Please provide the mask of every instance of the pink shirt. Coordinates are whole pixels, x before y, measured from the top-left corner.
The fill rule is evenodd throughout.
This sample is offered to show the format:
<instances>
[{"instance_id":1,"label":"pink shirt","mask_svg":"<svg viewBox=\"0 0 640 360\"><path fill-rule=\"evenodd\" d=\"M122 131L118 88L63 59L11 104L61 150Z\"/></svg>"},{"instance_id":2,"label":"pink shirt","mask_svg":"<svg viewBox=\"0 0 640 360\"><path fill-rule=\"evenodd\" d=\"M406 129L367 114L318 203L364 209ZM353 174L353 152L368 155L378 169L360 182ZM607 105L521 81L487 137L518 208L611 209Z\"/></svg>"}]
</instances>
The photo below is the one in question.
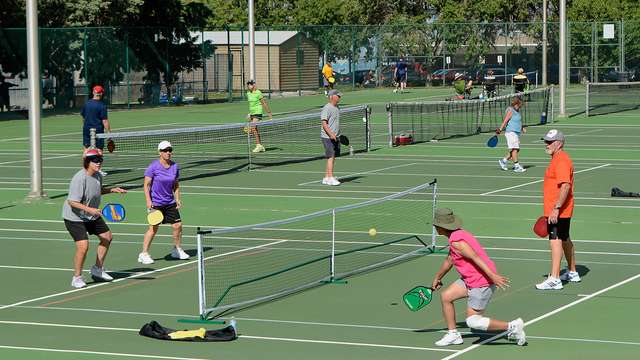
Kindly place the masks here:
<instances>
[{"instance_id":1,"label":"pink shirt","mask_svg":"<svg viewBox=\"0 0 640 360\"><path fill-rule=\"evenodd\" d=\"M493 283L475 263L471 259L467 259L452 246L450 246L449 255L451 256L454 266L459 273L467 288L477 288L489 286ZM450 245L455 242L462 241L468 244L493 272L496 272L496 267L477 240L472 234L464 230L460 229L451 233L451 235L448 240L449 244Z\"/></svg>"}]
</instances>

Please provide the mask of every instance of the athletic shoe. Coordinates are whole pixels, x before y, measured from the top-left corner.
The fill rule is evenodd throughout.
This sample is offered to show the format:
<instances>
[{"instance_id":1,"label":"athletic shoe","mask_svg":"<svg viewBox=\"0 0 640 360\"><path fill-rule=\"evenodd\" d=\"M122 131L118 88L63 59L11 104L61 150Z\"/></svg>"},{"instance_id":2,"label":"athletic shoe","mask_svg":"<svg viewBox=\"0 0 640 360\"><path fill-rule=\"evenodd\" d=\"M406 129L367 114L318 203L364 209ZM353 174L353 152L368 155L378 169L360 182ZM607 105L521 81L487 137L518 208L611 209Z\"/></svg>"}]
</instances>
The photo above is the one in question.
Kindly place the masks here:
<instances>
[{"instance_id":1,"label":"athletic shoe","mask_svg":"<svg viewBox=\"0 0 640 360\"><path fill-rule=\"evenodd\" d=\"M579 273L574 271L568 271L568 270L561 274L559 278L561 281L576 282L581 282L581 279Z\"/></svg>"},{"instance_id":2,"label":"athletic shoe","mask_svg":"<svg viewBox=\"0 0 640 360\"><path fill-rule=\"evenodd\" d=\"M507 165L507 161L506 161L503 159L499 159L498 161L500 166L502 170L508 170Z\"/></svg>"},{"instance_id":3,"label":"athletic shoe","mask_svg":"<svg viewBox=\"0 0 640 360\"><path fill-rule=\"evenodd\" d=\"M98 267L94 265L91 269L91 274L94 279L102 281L109 282L113 280L113 276L112 278L104 269L104 267Z\"/></svg>"},{"instance_id":4,"label":"athletic shoe","mask_svg":"<svg viewBox=\"0 0 640 360\"><path fill-rule=\"evenodd\" d=\"M517 345L522 346L526 345L526 335L523 329L524 325L523 319L519 318L514 320L509 323L509 328L507 336L508 339L516 341Z\"/></svg>"},{"instance_id":5,"label":"athletic shoe","mask_svg":"<svg viewBox=\"0 0 640 360\"><path fill-rule=\"evenodd\" d=\"M324 177L322 180L322 184L325 185L329 185L328 182L329 180L328 179L330 178Z\"/></svg>"},{"instance_id":6,"label":"athletic shoe","mask_svg":"<svg viewBox=\"0 0 640 360\"><path fill-rule=\"evenodd\" d=\"M190 256L185 252L184 252L182 248L178 247L174 247L171 252L171 257L175 259L177 259L184 260L189 259Z\"/></svg>"},{"instance_id":7,"label":"athletic shoe","mask_svg":"<svg viewBox=\"0 0 640 360\"><path fill-rule=\"evenodd\" d=\"M266 150L263 145L259 144L256 144L255 148L251 151L254 153L265 152Z\"/></svg>"},{"instance_id":8,"label":"athletic shoe","mask_svg":"<svg viewBox=\"0 0 640 360\"><path fill-rule=\"evenodd\" d=\"M149 254L145 252L141 252L138 257L138 262L146 265L153 264L154 262L154 261Z\"/></svg>"},{"instance_id":9,"label":"athletic shoe","mask_svg":"<svg viewBox=\"0 0 640 360\"><path fill-rule=\"evenodd\" d=\"M520 164L514 165L513 170L513 171L517 173L521 173L526 171L527 170L520 165L518 165Z\"/></svg>"},{"instance_id":10,"label":"athletic shoe","mask_svg":"<svg viewBox=\"0 0 640 360\"><path fill-rule=\"evenodd\" d=\"M341 182L334 177L332 177L327 179L327 185L333 186L337 186L341 184Z\"/></svg>"},{"instance_id":11,"label":"athletic shoe","mask_svg":"<svg viewBox=\"0 0 640 360\"><path fill-rule=\"evenodd\" d=\"M560 279L549 276L548 276L546 280L541 283L535 285L538 290L561 290L563 287L562 283Z\"/></svg>"},{"instance_id":12,"label":"athletic shoe","mask_svg":"<svg viewBox=\"0 0 640 360\"><path fill-rule=\"evenodd\" d=\"M229 321L229 326L231 326L234 330L235 332L237 329L237 324L236 320L232 317Z\"/></svg>"},{"instance_id":13,"label":"athletic shoe","mask_svg":"<svg viewBox=\"0 0 640 360\"><path fill-rule=\"evenodd\" d=\"M435 346L440 346L459 345L463 343L463 340L460 333L457 330L452 332L451 331L447 332L439 341L435 342Z\"/></svg>"},{"instance_id":14,"label":"athletic shoe","mask_svg":"<svg viewBox=\"0 0 640 360\"><path fill-rule=\"evenodd\" d=\"M86 286L86 284L83 279L82 276L73 276L72 279L71 286L75 288L82 288Z\"/></svg>"}]
</instances>

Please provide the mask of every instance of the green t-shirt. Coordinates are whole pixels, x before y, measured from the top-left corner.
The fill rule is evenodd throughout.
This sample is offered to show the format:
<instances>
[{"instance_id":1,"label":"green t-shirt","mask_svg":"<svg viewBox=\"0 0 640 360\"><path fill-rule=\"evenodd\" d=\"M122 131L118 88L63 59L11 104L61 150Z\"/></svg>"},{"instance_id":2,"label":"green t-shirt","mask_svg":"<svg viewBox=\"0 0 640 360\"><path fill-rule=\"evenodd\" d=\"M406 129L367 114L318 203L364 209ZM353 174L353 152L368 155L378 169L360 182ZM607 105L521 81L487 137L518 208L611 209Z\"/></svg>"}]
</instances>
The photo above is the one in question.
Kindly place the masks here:
<instances>
[{"instance_id":1,"label":"green t-shirt","mask_svg":"<svg viewBox=\"0 0 640 360\"><path fill-rule=\"evenodd\" d=\"M453 82L454 88L456 93L460 95L464 94L465 90L465 80L463 79L459 80L457 80Z\"/></svg>"},{"instance_id":2,"label":"green t-shirt","mask_svg":"<svg viewBox=\"0 0 640 360\"><path fill-rule=\"evenodd\" d=\"M247 97L249 104L249 114L252 115L259 114L263 114L263 107L261 101L263 98L262 92L260 90L256 89L256 90L252 92L248 91L247 93Z\"/></svg>"}]
</instances>

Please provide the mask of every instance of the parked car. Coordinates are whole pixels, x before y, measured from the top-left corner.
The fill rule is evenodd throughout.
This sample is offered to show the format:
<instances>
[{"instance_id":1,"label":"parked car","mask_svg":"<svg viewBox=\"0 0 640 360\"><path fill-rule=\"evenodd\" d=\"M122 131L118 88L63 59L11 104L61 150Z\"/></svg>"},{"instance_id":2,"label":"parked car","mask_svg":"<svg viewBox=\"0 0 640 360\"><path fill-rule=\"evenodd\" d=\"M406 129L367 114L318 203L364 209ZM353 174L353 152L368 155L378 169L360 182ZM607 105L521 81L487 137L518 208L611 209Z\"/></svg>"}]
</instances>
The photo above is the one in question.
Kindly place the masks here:
<instances>
[{"instance_id":1,"label":"parked car","mask_svg":"<svg viewBox=\"0 0 640 360\"><path fill-rule=\"evenodd\" d=\"M451 85L454 79L456 73L462 73L466 75L465 69L440 69L433 72L431 76L431 83L435 86L443 84L443 78L446 85Z\"/></svg>"}]
</instances>

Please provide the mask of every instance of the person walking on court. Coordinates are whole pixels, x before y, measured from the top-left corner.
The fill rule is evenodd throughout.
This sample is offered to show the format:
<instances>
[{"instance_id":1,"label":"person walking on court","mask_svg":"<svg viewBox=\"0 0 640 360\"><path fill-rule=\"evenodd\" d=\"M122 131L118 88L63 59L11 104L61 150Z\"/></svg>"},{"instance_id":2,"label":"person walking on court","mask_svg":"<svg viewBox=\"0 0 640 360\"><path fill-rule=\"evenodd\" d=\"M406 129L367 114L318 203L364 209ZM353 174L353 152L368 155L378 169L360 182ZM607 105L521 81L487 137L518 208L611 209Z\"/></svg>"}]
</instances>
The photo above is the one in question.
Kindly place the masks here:
<instances>
[{"instance_id":1,"label":"person walking on court","mask_svg":"<svg viewBox=\"0 0 640 360\"><path fill-rule=\"evenodd\" d=\"M508 150L506 156L498 160L500 166L502 170L508 170L507 165L509 160L513 161L513 171L519 173L527 171L519 162L518 156L520 149L520 137L522 133L526 133L526 129L522 124L522 118L520 112L522 101L517 97L511 101L511 106L507 108L503 122L495 133L499 135L504 130Z\"/></svg>"},{"instance_id":2,"label":"person walking on court","mask_svg":"<svg viewBox=\"0 0 640 360\"><path fill-rule=\"evenodd\" d=\"M4 112L5 107L7 111L11 111L10 102L10 95L9 88L18 86L18 85L11 83L6 82L4 77L0 72L0 112Z\"/></svg>"},{"instance_id":3,"label":"person walking on court","mask_svg":"<svg viewBox=\"0 0 640 360\"><path fill-rule=\"evenodd\" d=\"M563 288L563 282L580 282L581 278L576 269L575 249L570 237L570 224L574 206L574 198L573 194L574 184L574 170L572 160L564 150L565 137L561 131L554 129L548 131L542 139L546 144L545 152L552 157L544 175L543 190L543 214L548 220L549 241L551 252L551 271L546 280L536 285L538 290L559 290ZM560 267L563 253L568 265L567 270L561 275Z\"/></svg>"},{"instance_id":4,"label":"person walking on court","mask_svg":"<svg viewBox=\"0 0 640 360\"><path fill-rule=\"evenodd\" d=\"M322 126L321 133L321 138L325 151L325 158L327 159L325 175L321 183L325 185L335 186L340 185L340 181L334 177L333 171L334 169L335 158L340 156L340 143L338 139L340 132L340 113L338 104L341 99L342 93L337 90L330 90L328 93L328 103L322 108L321 117L321 122Z\"/></svg>"},{"instance_id":5,"label":"person walking on court","mask_svg":"<svg viewBox=\"0 0 640 360\"><path fill-rule=\"evenodd\" d=\"M95 149L87 149L83 155L83 168L74 175L70 183L67 200L63 203L62 214L65 226L75 243L76 248L74 258L74 274L70 285L75 288L81 288L87 286L82 276L82 271L89 245L89 235L96 235L100 241L97 248L95 264L91 267L90 273L95 280L108 282L114 280L104 269L105 259L113 237L109 228L101 216L100 203L102 194L113 193L127 193L124 189L118 187L112 188L103 187L100 170L103 159L101 150Z\"/></svg>"},{"instance_id":6,"label":"person walking on court","mask_svg":"<svg viewBox=\"0 0 640 360\"><path fill-rule=\"evenodd\" d=\"M249 80L247 83L248 92L246 93L249 105L249 111L248 118L250 122L254 123L262 120L265 109L269 115L269 119L272 119L272 113L261 91L257 88L255 80ZM256 145L252 152L255 153L267 151L261 143L260 135L256 126L251 126L250 130L254 137Z\"/></svg>"},{"instance_id":7,"label":"person walking on court","mask_svg":"<svg viewBox=\"0 0 640 360\"><path fill-rule=\"evenodd\" d=\"M524 323L521 317L509 322L485 317L484 312L498 286L502 289L508 287L509 279L497 273L495 263L489 258L484 249L472 234L462 229L462 219L449 208L440 208L435 211L434 225L439 235L447 236L449 245L449 253L432 281L432 288L438 291L442 286L442 279L454 266L461 277L441 292L441 300L444 319L449 331L435 345L439 346L458 345L463 343L462 337L456 328L455 310L454 302L460 299L467 298L466 323L470 329L482 331L506 331L508 339L515 340L517 344L521 346L526 344L526 336L524 330Z\"/></svg>"},{"instance_id":8,"label":"person walking on court","mask_svg":"<svg viewBox=\"0 0 640 360\"><path fill-rule=\"evenodd\" d=\"M331 65L330 62L326 62L323 67L321 71L323 76L323 85L325 89L324 93L325 93L326 96L331 89L332 91L335 81L335 74Z\"/></svg>"},{"instance_id":9,"label":"person walking on court","mask_svg":"<svg viewBox=\"0 0 640 360\"><path fill-rule=\"evenodd\" d=\"M81 110L81 115L83 119L83 145L85 149L90 148L91 146L90 129L95 129L95 134L110 133L111 131L110 124L108 118L107 106L102 101L104 93L104 87L97 85L92 88L92 98L86 102ZM104 139L96 139L95 147L101 150L104 150Z\"/></svg>"},{"instance_id":10,"label":"person walking on court","mask_svg":"<svg viewBox=\"0 0 640 360\"><path fill-rule=\"evenodd\" d=\"M161 141L158 145L159 159L154 161L149 165L144 174L144 190L146 201L146 206L149 210L153 209L161 211L163 215L163 224L171 224L173 232L174 247L171 252L171 258L184 260L189 259L189 255L181 248L182 228L181 216L178 210L182 207L179 184L179 168L178 164L171 160L173 152L172 144L168 141ZM159 227L159 225L150 225L144 236L142 252L138 255L138 262L147 265L155 262L149 253L149 249Z\"/></svg>"},{"instance_id":11,"label":"person walking on court","mask_svg":"<svg viewBox=\"0 0 640 360\"><path fill-rule=\"evenodd\" d=\"M402 93L406 89L407 83L408 68L406 63L403 58L399 58L401 59L398 61L394 70L394 80L396 85L393 92L395 93L399 92Z\"/></svg>"}]
</instances>

